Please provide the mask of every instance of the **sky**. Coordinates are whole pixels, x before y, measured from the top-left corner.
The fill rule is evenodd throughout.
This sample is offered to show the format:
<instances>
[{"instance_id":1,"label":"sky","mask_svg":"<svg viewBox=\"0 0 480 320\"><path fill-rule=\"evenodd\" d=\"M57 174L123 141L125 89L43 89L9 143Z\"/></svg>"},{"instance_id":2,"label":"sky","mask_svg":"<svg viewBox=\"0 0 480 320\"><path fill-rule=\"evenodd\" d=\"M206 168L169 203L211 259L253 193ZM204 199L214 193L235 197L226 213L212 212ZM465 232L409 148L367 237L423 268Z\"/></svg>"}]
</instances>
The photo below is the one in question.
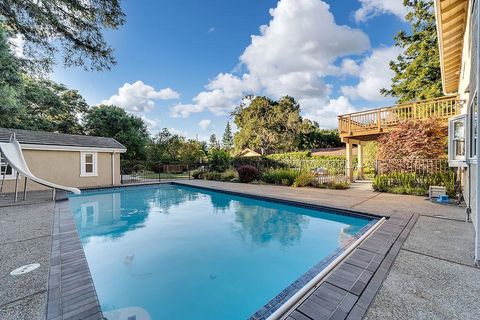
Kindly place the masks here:
<instances>
[{"instance_id":1,"label":"sky","mask_svg":"<svg viewBox=\"0 0 480 320\"><path fill-rule=\"evenodd\" d=\"M303 117L319 122L320 128L337 128L337 115L374 107L393 104L395 100L380 96L379 89L389 86L392 75L388 63L402 51L393 45L396 32L409 28L404 19L406 12L401 0L228 0L178 0L174 1L142 0L123 0L122 5L127 21L120 29L105 32L105 38L113 49L118 63L109 71L95 72L58 65L52 75L52 79L79 91L90 105L113 104L143 118L152 134L166 128L190 138L205 140L213 133L221 138L227 121L232 121L230 114L246 95L265 95L273 99L288 95L293 96L300 104Z\"/></svg>"}]
</instances>

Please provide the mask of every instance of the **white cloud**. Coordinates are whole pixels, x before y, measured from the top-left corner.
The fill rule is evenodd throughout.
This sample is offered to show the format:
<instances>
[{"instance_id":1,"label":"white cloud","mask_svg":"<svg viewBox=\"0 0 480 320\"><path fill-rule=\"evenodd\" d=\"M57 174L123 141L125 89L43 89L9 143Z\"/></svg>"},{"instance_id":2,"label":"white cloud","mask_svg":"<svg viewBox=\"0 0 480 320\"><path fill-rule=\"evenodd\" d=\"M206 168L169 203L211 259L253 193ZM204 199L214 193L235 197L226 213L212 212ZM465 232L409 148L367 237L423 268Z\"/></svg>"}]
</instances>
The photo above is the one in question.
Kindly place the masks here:
<instances>
[{"instance_id":1,"label":"white cloud","mask_svg":"<svg viewBox=\"0 0 480 320\"><path fill-rule=\"evenodd\" d=\"M212 27L209 28L208 31L209 34L214 32L216 29L216 28L212 26Z\"/></svg>"},{"instance_id":2,"label":"white cloud","mask_svg":"<svg viewBox=\"0 0 480 320\"><path fill-rule=\"evenodd\" d=\"M271 18L269 24L260 27L260 35L252 35L251 42L240 57L240 69L244 67L248 71L240 76L228 73L221 73L207 84L204 91L199 93L193 100L191 104L179 104L172 107L171 112L172 116L181 117L187 117L194 112L202 112L207 110L215 114L224 114L234 109L245 95L253 94L257 95L264 94L277 98L284 95L290 95L302 101L317 99L324 101L327 106L332 87L325 83L324 78L329 75L338 74L340 68L334 65L337 59L364 52L370 48L369 38L365 33L358 29L336 24L328 4L319 0L280 0L275 8L270 10Z\"/></svg>"},{"instance_id":3,"label":"white cloud","mask_svg":"<svg viewBox=\"0 0 480 320\"><path fill-rule=\"evenodd\" d=\"M145 84L141 81L136 81L134 84L126 83L118 89L118 93L112 96L107 100L100 102L103 104L109 104L118 106L133 112L140 112L151 111L154 107L156 101L163 100L179 99L179 93L169 88L162 89L157 91L154 87Z\"/></svg>"},{"instance_id":4,"label":"white cloud","mask_svg":"<svg viewBox=\"0 0 480 320\"><path fill-rule=\"evenodd\" d=\"M356 76L359 74L360 70L360 68L357 62L349 58L345 58L347 59L342 60L340 71L341 73L351 75Z\"/></svg>"},{"instance_id":5,"label":"white cloud","mask_svg":"<svg viewBox=\"0 0 480 320\"><path fill-rule=\"evenodd\" d=\"M314 98L302 99L298 102L301 104L305 117L312 120L317 121L321 124L322 128L336 128L338 124L337 118L338 114L345 114L357 111L351 103L348 97L340 96L339 98L333 99Z\"/></svg>"},{"instance_id":6,"label":"white cloud","mask_svg":"<svg viewBox=\"0 0 480 320\"><path fill-rule=\"evenodd\" d=\"M193 98L193 104L180 104L174 105L171 109L171 117L181 117L185 118L189 117L191 113L197 113L207 110L216 115L224 115L234 109L245 95L253 94L261 89L257 81L248 74L244 74L241 78L228 73L220 73L217 77L209 82L205 87L206 91L203 91Z\"/></svg>"},{"instance_id":7,"label":"white cloud","mask_svg":"<svg viewBox=\"0 0 480 320\"><path fill-rule=\"evenodd\" d=\"M341 87L341 90L344 95L352 99L363 99L371 101L385 99L380 93L380 88L388 88L394 73L389 67L389 62L397 57L401 53L401 49L396 47L385 47L376 49L358 66L359 83L354 86L345 86Z\"/></svg>"},{"instance_id":8,"label":"white cloud","mask_svg":"<svg viewBox=\"0 0 480 320\"><path fill-rule=\"evenodd\" d=\"M140 119L141 117L147 126L147 130L150 132L155 132L159 130L160 130L160 125L159 127L160 121L159 119L152 119L148 118L144 115L142 115L141 114Z\"/></svg>"},{"instance_id":9,"label":"white cloud","mask_svg":"<svg viewBox=\"0 0 480 320\"><path fill-rule=\"evenodd\" d=\"M202 120L198 123L199 127L203 130L207 130L211 123L211 120L207 119L204 119Z\"/></svg>"},{"instance_id":10,"label":"white cloud","mask_svg":"<svg viewBox=\"0 0 480 320\"><path fill-rule=\"evenodd\" d=\"M407 10L403 4L403 0L359 0L361 7L354 13L354 17L357 22L364 22L376 16L383 14L391 14L395 15L404 20Z\"/></svg>"},{"instance_id":11,"label":"white cloud","mask_svg":"<svg viewBox=\"0 0 480 320\"><path fill-rule=\"evenodd\" d=\"M170 110L171 117L177 118L179 117L183 118L187 118L189 117L191 113L195 113L202 112L203 108L200 106L193 104L183 104L179 103L179 104L174 105Z\"/></svg>"},{"instance_id":12,"label":"white cloud","mask_svg":"<svg viewBox=\"0 0 480 320\"><path fill-rule=\"evenodd\" d=\"M272 19L269 24L260 27L261 34L252 36L252 41L240 58L241 62L247 66L253 76L257 77L268 93L276 97L288 94L295 96L326 96L329 92L328 86L324 84L323 77L335 71L334 61L339 57L362 53L370 47L368 36L360 30L336 23L327 3L317 0L280 0L276 8L271 10Z\"/></svg>"}]
</instances>

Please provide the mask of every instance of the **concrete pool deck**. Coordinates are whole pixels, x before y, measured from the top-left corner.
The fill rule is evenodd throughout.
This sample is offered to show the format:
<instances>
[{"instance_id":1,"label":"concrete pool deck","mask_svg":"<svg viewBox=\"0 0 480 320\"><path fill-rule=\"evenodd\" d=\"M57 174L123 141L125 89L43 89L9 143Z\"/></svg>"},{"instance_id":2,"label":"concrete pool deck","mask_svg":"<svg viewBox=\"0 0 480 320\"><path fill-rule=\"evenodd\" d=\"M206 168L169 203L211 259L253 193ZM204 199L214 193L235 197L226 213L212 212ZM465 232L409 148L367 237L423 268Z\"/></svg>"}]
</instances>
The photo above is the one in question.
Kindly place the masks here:
<instances>
[{"instance_id":1,"label":"concrete pool deck","mask_svg":"<svg viewBox=\"0 0 480 320\"><path fill-rule=\"evenodd\" d=\"M480 303L478 299L480 292L480 270L473 265L473 245L474 233L472 225L464 222L465 216L464 209L452 206L442 206L428 201L421 197L405 196L375 193L362 184L355 184L353 188L345 190L306 189L284 187L280 186L241 184L194 180L188 181L182 180L180 183L277 198L368 212L381 215L419 215L418 220L405 241L386 278L366 314L366 319L383 319L387 317L394 319L415 318L442 319L459 317L465 319L474 319L480 310ZM0 264L2 268L0 275L0 319L45 319L47 286L54 206L50 192L31 192L27 203L20 202L12 207L10 199L0 198ZM31 273L16 277L9 276L10 271L25 264L39 262L42 266ZM313 319L301 313L291 319Z\"/></svg>"}]
</instances>

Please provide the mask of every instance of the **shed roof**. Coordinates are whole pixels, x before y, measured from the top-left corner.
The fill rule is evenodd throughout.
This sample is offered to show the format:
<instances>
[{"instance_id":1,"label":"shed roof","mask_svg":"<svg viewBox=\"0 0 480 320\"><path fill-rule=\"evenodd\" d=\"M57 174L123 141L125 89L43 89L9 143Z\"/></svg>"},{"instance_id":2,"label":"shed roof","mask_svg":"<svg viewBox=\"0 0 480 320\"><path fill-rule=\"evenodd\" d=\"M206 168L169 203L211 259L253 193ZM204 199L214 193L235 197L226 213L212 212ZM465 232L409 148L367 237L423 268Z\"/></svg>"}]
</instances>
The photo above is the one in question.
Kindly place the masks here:
<instances>
[{"instance_id":1,"label":"shed roof","mask_svg":"<svg viewBox=\"0 0 480 320\"><path fill-rule=\"evenodd\" d=\"M346 147L333 147L331 148L327 148L315 149L311 150L312 156L346 156ZM356 156L358 152L357 147L354 146L352 149L353 155Z\"/></svg>"},{"instance_id":2,"label":"shed roof","mask_svg":"<svg viewBox=\"0 0 480 320\"><path fill-rule=\"evenodd\" d=\"M95 148L116 149L125 151L127 148L113 138L84 135L77 135L58 133L38 131L23 130L17 129L0 128L0 142L8 142L12 133L15 133L16 139L20 144L25 145L63 146L68 147L82 147Z\"/></svg>"}]
</instances>

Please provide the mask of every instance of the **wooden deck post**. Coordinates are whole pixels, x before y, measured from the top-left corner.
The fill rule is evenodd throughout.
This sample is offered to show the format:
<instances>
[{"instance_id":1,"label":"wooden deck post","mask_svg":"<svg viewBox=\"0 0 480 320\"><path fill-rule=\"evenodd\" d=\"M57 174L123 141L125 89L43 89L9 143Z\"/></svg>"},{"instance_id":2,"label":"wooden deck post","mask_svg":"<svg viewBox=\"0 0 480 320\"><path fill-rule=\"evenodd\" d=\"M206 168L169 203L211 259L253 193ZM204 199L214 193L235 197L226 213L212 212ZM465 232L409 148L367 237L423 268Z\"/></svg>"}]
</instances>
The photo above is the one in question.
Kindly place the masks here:
<instances>
[{"instance_id":1,"label":"wooden deck post","mask_svg":"<svg viewBox=\"0 0 480 320\"><path fill-rule=\"evenodd\" d=\"M346 175L349 180L349 181L353 182L353 161L352 142L351 144L350 140L347 139L345 140L346 146L346 171Z\"/></svg>"},{"instance_id":2,"label":"wooden deck post","mask_svg":"<svg viewBox=\"0 0 480 320\"><path fill-rule=\"evenodd\" d=\"M381 112L380 108L377 112L377 128L378 132L381 132L382 131L381 124Z\"/></svg>"},{"instance_id":3,"label":"wooden deck post","mask_svg":"<svg viewBox=\"0 0 480 320\"><path fill-rule=\"evenodd\" d=\"M358 178L362 180L364 179L364 155L363 153L364 151L362 142L360 141L357 148L358 152L357 159L358 157L358 167L357 165L358 171Z\"/></svg>"}]
</instances>

